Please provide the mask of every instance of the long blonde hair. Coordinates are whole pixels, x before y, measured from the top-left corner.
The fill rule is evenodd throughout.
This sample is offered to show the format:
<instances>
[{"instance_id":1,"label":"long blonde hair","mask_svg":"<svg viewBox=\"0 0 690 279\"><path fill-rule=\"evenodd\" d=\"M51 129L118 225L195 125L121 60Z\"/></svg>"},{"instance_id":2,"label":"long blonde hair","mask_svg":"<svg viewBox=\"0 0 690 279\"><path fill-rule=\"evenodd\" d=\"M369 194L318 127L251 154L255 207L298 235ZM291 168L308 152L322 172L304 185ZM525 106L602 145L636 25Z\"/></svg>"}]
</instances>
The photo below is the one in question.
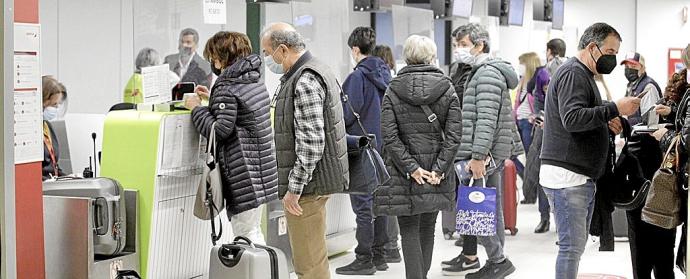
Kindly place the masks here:
<instances>
[{"instance_id":1,"label":"long blonde hair","mask_svg":"<svg viewBox=\"0 0 690 279\"><path fill-rule=\"evenodd\" d=\"M541 66L541 62L539 57L537 53L533 52L528 52L530 53L525 53L519 56L519 63L525 65L525 74L520 84L521 88L525 86L531 80L535 73L537 68Z\"/></svg>"}]
</instances>

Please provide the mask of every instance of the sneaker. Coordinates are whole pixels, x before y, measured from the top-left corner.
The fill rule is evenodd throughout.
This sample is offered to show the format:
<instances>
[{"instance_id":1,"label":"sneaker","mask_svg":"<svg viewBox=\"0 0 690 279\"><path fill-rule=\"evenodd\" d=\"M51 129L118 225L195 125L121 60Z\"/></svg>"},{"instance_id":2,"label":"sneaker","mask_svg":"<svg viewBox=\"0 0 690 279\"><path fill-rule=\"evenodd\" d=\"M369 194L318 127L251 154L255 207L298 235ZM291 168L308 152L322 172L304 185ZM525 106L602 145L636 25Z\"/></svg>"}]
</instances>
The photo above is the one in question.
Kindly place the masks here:
<instances>
[{"instance_id":1,"label":"sneaker","mask_svg":"<svg viewBox=\"0 0 690 279\"><path fill-rule=\"evenodd\" d=\"M388 270L389 267L386 262L385 257L381 257L379 258L375 257L372 262L375 267L377 271L384 271Z\"/></svg>"},{"instance_id":2,"label":"sneaker","mask_svg":"<svg viewBox=\"0 0 690 279\"><path fill-rule=\"evenodd\" d=\"M490 279L503 278L513 273L516 269L510 260L506 259L501 263L493 263L487 262L487 264L477 272L468 274L464 277L467 279Z\"/></svg>"},{"instance_id":3,"label":"sneaker","mask_svg":"<svg viewBox=\"0 0 690 279\"><path fill-rule=\"evenodd\" d=\"M454 244L455 246L462 247L464 242L462 237L461 237L457 239Z\"/></svg>"},{"instance_id":4,"label":"sneaker","mask_svg":"<svg viewBox=\"0 0 690 279\"><path fill-rule=\"evenodd\" d=\"M466 262L471 262L465 255L461 253L456 257L448 261L444 261L441 263L442 267L447 268L454 266L460 265ZM478 260L478 257L477 259L474 260Z\"/></svg>"},{"instance_id":5,"label":"sneaker","mask_svg":"<svg viewBox=\"0 0 690 279\"><path fill-rule=\"evenodd\" d=\"M480 269L481 265L478 259L472 261L462 255L461 255L464 259L462 263L448 267L442 269L443 275L448 276L458 276L465 275L472 271Z\"/></svg>"},{"instance_id":6,"label":"sneaker","mask_svg":"<svg viewBox=\"0 0 690 279\"><path fill-rule=\"evenodd\" d=\"M400 263L402 260L399 250L400 249L394 248L396 249L386 249L385 252L384 259L386 263Z\"/></svg>"},{"instance_id":7,"label":"sneaker","mask_svg":"<svg viewBox=\"0 0 690 279\"><path fill-rule=\"evenodd\" d=\"M444 239L447 240L452 240L453 238L453 233L451 232L444 232Z\"/></svg>"},{"instance_id":8,"label":"sneaker","mask_svg":"<svg viewBox=\"0 0 690 279\"><path fill-rule=\"evenodd\" d=\"M336 274L345 275L372 275L376 273L376 268L371 260L356 259L350 264L336 269Z\"/></svg>"}]
</instances>

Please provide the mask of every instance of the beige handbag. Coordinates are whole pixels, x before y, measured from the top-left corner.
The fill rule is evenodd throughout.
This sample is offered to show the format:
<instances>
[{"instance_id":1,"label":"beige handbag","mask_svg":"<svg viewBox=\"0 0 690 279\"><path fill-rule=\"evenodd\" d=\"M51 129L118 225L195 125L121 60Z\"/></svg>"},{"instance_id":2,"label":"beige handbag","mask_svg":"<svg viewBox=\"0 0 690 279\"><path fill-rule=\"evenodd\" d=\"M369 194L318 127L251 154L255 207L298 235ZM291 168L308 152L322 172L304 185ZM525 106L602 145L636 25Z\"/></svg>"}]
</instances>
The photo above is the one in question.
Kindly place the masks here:
<instances>
[{"instance_id":1,"label":"beige handbag","mask_svg":"<svg viewBox=\"0 0 690 279\"><path fill-rule=\"evenodd\" d=\"M224 201L220 167L217 159L217 146L215 134L215 129L216 123L214 122L211 128L210 135L207 142L206 159L203 166L203 173L199 183L195 201L193 214L197 217L203 220L211 220L212 234L212 241L214 245L220 238L222 234L222 222L219 222L219 232L216 236L215 229L215 222L212 220L224 209Z\"/></svg>"},{"instance_id":2,"label":"beige handbag","mask_svg":"<svg viewBox=\"0 0 690 279\"><path fill-rule=\"evenodd\" d=\"M642 211L641 219L650 224L667 229L672 229L683 223L680 216L681 202L680 195L677 182L677 178L680 171L679 160L679 154L680 136L676 136L672 140L671 144L664 157L661 167L654 175L651 186L647 195L646 201Z\"/></svg>"}]
</instances>

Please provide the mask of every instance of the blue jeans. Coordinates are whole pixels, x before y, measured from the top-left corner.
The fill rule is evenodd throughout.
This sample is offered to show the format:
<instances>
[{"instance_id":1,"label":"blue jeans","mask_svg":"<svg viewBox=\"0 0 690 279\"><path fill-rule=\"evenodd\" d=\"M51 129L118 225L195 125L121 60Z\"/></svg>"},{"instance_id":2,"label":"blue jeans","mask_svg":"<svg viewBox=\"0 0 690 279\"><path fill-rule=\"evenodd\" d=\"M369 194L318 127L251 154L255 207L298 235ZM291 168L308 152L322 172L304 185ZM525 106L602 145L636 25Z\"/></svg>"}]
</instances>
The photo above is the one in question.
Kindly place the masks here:
<instances>
[{"instance_id":1,"label":"blue jeans","mask_svg":"<svg viewBox=\"0 0 690 279\"><path fill-rule=\"evenodd\" d=\"M522 143L525 150L525 153L527 153L531 145L532 141L532 134L533 126L529 121L528 119L519 119L521 120L517 120L517 125L519 133L520 134Z\"/></svg>"},{"instance_id":2,"label":"blue jeans","mask_svg":"<svg viewBox=\"0 0 690 279\"><path fill-rule=\"evenodd\" d=\"M377 259L382 259L384 254L384 246L388 241L388 216L377 216L374 220L372 207L373 205L373 195L356 195L352 194L350 198L353 211L356 215L356 221L357 225L356 232L356 237L358 244L355 249L355 253L358 258L366 260Z\"/></svg>"},{"instance_id":3,"label":"blue jeans","mask_svg":"<svg viewBox=\"0 0 690 279\"><path fill-rule=\"evenodd\" d=\"M541 221L549 221L550 219L550 211L551 207L550 207L548 199L546 196L545 192L543 191L547 190L539 184L537 191L538 191L538 209L540 213L541 219Z\"/></svg>"},{"instance_id":4,"label":"blue jeans","mask_svg":"<svg viewBox=\"0 0 690 279\"><path fill-rule=\"evenodd\" d=\"M585 184L578 186L561 189L552 189L544 187L544 191L554 212L560 247L556 263L556 279L576 279L578 271L580 259L584 252L587 241L594 204L595 183L589 179Z\"/></svg>"}]
</instances>

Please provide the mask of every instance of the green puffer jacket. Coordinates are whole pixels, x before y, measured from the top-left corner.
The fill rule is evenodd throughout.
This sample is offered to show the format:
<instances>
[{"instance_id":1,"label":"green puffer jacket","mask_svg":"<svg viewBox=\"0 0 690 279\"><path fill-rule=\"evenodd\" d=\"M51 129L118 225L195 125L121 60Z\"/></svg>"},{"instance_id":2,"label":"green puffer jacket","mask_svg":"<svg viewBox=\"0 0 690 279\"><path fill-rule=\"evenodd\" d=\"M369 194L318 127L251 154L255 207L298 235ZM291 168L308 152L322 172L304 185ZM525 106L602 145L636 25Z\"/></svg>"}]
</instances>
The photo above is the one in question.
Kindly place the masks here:
<instances>
[{"instance_id":1,"label":"green puffer jacket","mask_svg":"<svg viewBox=\"0 0 690 279\"><path fill-rule=\"evenodd\" d=\"M468 81L463 98L462 119L462 140L456 159L461 160L475 159L484 160L490 152L496 161L502 161L516 155L525 153L512 115L512 108L509 90L515 88L518 83L518 77L511 65L507 62L498 59L494 59L482 64L475 66Z\"/></svg>"}]
</instances>

